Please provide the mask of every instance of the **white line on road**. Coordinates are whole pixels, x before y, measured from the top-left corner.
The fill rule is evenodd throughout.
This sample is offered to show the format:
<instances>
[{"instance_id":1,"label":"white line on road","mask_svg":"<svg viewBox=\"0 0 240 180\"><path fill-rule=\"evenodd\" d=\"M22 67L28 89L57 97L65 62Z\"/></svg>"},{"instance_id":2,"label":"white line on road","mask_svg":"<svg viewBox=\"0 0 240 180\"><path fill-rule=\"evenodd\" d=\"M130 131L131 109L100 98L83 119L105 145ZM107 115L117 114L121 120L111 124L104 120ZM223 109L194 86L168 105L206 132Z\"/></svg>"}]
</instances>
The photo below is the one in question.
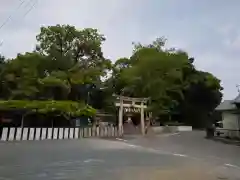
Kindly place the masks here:
<instances>
[{"instance_id":1,"label":"white line on road","mask_svg":"<svg viewBox=\"0 0 240 180\"><path fill-rule=\"evenodd\" d=\"M97 159L88 159L83 161L84 163L97 162L105 162L103 160Z\"/></svg>"},{"instance_id":2,"label":"white line on road","mask_svg":"<svg viewBox=\"0 0 240 180\"><path fill-rule=\"evenodd\" d=\"M225 163L227 164L223 164L226 166L236 168L240 169L240 167L236 165Z\"/></svg>"},{"instance_id":3,"label":"white line on road","mask_svg":"<svg viewBox=\"0 0 240 180\"><path fill-rule=\"evenodd\" d=\"M149 151L150 152L164 154L168 155L172 155L182 157L189 157L189 156L184 154L172 153L157 149L149 148L137 145L126 143L127 146L134 148L138 148Z\"/></svg>"},{"instance_id":4,"label":"white line on road","mask_svg":"<svg viewBox=\"0 0 240 180\"><path fill-rule=\"evenodd\" d=\"M125 142L126 145L133 148L139 148L149 151L156 153L165 154L177 156L182 157L190 157L184 154L172 153L157 149L149 148L137 145L126 143L128 142ZM116 140L122 141L125 139L116 138ZM128 140L124 140L126 141Z\"/></svg>"},{"instance_id":5,"label":"white line on road","mask_svg":"<svg viewBox=\"0 0 240 180\"><path fill-rule=\"evenodd\" d=\"M161 136L163 137L167 137L177 135L181 134L179 133L173 133L171 134L167 134Z\"/></svg>"},{"instance_id":6,"label":"white line on road","mask_svg":"<svg viewBox=\"0 0 240 180\"><path fill-rule=\"evenodd\" d=\"M172 154L175 156L183 157L187 157L187 155L181 154Z\"/></svg>"},{"instance_id":7,"label":"white line on road","mask_svg":"<svg viewBox=\"0 0 240 180\"><path fill-rule=\"evenodd\" d=\"M173 153L167 152L163 152L163 151L158 149L148 148L132 144L126 143L129 147L136 148L141 148L149 151L154 153L167 154L175 156L182 157L197 159L198 160L202 158L200 158L192 157L185 154ZM240 167L239 166L227 163L225 164L224 165L224 166L233 168L240 169ZM118 138L116 138L116 140L123 141L128 141L123 139ZM175 134L171 134L168 136L175 135L179 135L179 133L173 133ZM216 159L223 159L221 158L220 158L212 156L212 158L214 157Z\"/></svg>"},{"instance_id":8,"label":"white line on road","mask_svg":"<svg viewBox=\"0 0 240 180\"><path fill-rule=\"evenodd\" d=\"M127 140L119 138L116 138L116 140L127 142Z\"/></svg>"},{"instance_id":9,"label":"white line on road","mask_svg":"<svg viewBox=\"0 0 240 180\"><path fill-rule=\"evenodd\" d=\"M196 159L198 160L202 158L200 158L192 157L185 154L173 153L163 151L158 149L148 148L142 146L126 143L129 147L136 148L141 148L149 151L154 153L167 154L180 157L184 157ZM238 169L240 169L240 167L239 166L227 163L223 165L229 167L230 167ZM116 138L116 140L122 141L126 141L124 142L128 141L120 138ZM212 156L212 157L210 155L209 157L213 158L218 159L223 159L221 158ZM175 134L171 134L168 136L174 135L178 135L181 133L173 133Z\"/></svg>"},{"instance_id":10,"label":"white line on road","mask_svg":"<svg viewBox=\"0 0 240 180\"><path fill-rule=\"evenodd\" d=\"M135 148L139 147L137 145L129 144L127 145L134 148Z\"/></svg>"}]
</instances>

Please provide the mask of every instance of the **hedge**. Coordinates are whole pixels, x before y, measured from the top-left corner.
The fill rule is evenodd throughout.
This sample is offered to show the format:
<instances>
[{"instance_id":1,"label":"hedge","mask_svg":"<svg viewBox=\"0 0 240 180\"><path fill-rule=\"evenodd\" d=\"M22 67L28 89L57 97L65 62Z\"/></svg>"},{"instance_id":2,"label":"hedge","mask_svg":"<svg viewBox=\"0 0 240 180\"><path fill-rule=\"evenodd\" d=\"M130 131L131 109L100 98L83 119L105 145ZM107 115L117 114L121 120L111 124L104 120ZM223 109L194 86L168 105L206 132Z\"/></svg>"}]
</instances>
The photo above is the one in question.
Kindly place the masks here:
<instances>
[{"instance_id":1,"label":"hedge","mask_svg":"<svg viewBox=\"0 0 240 180\"><path fill-rule=\"evenodd\" d=\"M53 112L69 116L93 116L96 114L96 110L90 106L80 102L72 101L63 101L49 100L45 101L33 100L34 101L26 100L0 100L0 110L25 110L28 112L34 112L38 113L47 114Z\"/></svg>"}]
</instances>

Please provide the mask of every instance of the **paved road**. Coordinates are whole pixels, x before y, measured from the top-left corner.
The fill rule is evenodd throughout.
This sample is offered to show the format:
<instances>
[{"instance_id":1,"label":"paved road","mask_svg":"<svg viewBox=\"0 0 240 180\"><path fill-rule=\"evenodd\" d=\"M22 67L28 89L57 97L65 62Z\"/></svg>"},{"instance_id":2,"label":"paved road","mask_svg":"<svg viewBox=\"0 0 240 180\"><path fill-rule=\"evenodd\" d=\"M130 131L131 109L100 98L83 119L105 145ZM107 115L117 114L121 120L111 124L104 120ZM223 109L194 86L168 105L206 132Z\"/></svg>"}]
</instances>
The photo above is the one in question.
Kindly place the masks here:
<instances>
[{"instance_id":1,"label":"paved road","mask_svg":"<svg viewBox=\"0 0 240 180\"><path fill-rule=\"evenodd\" d=\"M0 180L11 180L15 179L24 180L50 179L86 180L102 180L125 180L136 179L140 180L175 179L191 180L196 179L240 179L240 151L239 147L206 140L201 132L193 132L189 133L184 133L177 135L140 138L133 138L113 139L109 140L105 139L88 139L76 140L17 142L0 143Z\"/></svg>"},{"instance_id":2,"label":"paved road","mask_svg":"<svg viewBox=\"0 0 240 180\"><path fill-rule=\"evenodd\" d=\"M192 132L185 132L170 134L161 135L153 137L153 136L142 138L132 138L129 136L125 138L129 144L133 144L140 145L145 147L149 147L165 152L172 153L172 154L176 153L185 155L199 159L205 159L209 161L217 161L221 160L221 162L233 164L240 167L240 146L227 144L213 140L205 139L205 131L194 131Z\"/></svg>"}]
</instances>

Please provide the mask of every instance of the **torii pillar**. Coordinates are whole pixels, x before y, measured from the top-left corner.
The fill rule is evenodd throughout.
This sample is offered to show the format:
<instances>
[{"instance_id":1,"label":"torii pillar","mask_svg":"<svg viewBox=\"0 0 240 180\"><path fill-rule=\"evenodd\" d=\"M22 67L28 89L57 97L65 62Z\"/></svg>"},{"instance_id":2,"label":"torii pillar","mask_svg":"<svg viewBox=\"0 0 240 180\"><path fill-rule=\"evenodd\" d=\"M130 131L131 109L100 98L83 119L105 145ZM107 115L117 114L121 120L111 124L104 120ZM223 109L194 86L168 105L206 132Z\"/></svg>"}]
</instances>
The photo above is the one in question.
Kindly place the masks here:
<instances>
[{"instance_id":1,"label":"torii pillar","mask_svg":"<svg viewBox=\"0 0 240 180\"><path fill-rule=\"evenodd\" d=\"M143 105L144 105L142 101L141 103L141 107L140 111L141 117L140 115L141 119L141 131L142 135L145 135L145 126L144 113L144 109Z\"/></svg>"},{"instance_id":2,"label":"torii pillar","mask_svg":"<svg viewBox=\"0 0 240 180\"><path fill-rule=\"evenodd\" d=\"M119 117L118 123L119 135L122 135L123 133L123 100L121 96L120 97L120 101L119 114L118 119Z\"/></svg>"}]
</instances>

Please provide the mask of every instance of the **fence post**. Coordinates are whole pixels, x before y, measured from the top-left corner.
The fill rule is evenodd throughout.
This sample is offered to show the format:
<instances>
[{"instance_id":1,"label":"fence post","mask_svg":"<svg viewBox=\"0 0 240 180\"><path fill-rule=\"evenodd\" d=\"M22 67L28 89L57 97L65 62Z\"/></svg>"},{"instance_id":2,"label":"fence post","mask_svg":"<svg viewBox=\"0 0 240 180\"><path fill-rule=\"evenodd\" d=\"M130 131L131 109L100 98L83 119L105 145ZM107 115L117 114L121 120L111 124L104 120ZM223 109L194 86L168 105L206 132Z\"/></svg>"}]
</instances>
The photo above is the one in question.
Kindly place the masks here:
<instances>
[{"instance_id":1,"label":"fence post","mask_svg":"<svg viewBox=\"0 0 240 180\"><path fill-rule=\"evenodd\" d=\"M92 137L92 127L90 127L88 128L89 132L89 137Z\"/></svg>"},{"instance_id":2,"label":"fence post","mask_svg":"<svg viewBox=\"0 0 240 180\"><path fill-rule=\"evenodd\" d=\"M96 136L99 137L100 136L99 133L100 129L99 131L99 127L96 127Z\"/></svg>"},{"instance_id":3,"label":"fence post","mask_svg":"<svg viewBox=\"0 0 240 180\"><path fill-rule=\"evenodd\" d=\"M52 128L48 128L47 133L47 139L52 139L52 135L53 129Z\"/></svg>"},{"instance_id":4,"label":"fence post","mask_svg":"<svg viewBox=\"0 0 240 180\"><path fill-rule=\"evenodd\" d=\"M64 139L68 139L69 135L69 128L65 128L64 133Z\"/></svg>"},{"instance_id":5,"label":"fence post","mask_svg":"<svg viewBox=\"0 0 240 180\"><path fill-rule=\"evenodd\" d=\"M36 128L35 136L35 140L40 140L40 136L41 128Z\"/></svg>"},{"instance_id":6,"label":"fence post","mask_svg":"<svg viewBox=\"0 0 240 180\"><path fill-rule=\"evenodd\" d=\"M34 134L35 128L30 128L29 132L29 136L28 140L34 140Z\"/></svg>"},{"instance_id":7,"label":"fence post","mask_svg":"<svg viewBox=\"0 0 240 180\"><path fill-rule=\"evenodd\" d=\"M93 126L92 125L91 130L92 137L95 137L96 132L96 128L97 127Z\"/></svg>"},{"instance_id":8,"label":"fence post","mask_svg":"<svg viewBox=\"0 0 240 180\"><path fill-rule=\"evenodd\" d=\"M74 135L74 139L78 139L79 137L79 128L75 128Z\"/></svg>"},{"instance_id":9,"label":"fence post","mask_svg":"<svg viewBox=\"0 0 240 180\"><path fill-rule=\"evenodd\" d=\"M59 128L58 137L58 139L63 139L63 128Z\"/></svg>"},{"instance_id":10,"label":"fence post","mask_svg":"<svg viewBox=\"0 0 240 180\"><path fill-rule=\"evenodd\" d=\"M1 140L3 141L7 141L8 139L8 130L10 129L6 128L3 128L2 133Z\"/></svg>"},{"instance_id":11,"label":"fence post","mask_svg":"<svg viewBox=\"0 0 240 180\"><path fill-rule=\"evenodd\" d=\"M8 139L8 130L10 129L6 128L3 128L2 133L1 140L3 141L7 141Z\"/></svg>"},{"instance_id":12,"label":"fence post","mask_svg":"<svg viewBox=\"0 0 240 180\"><path fill-rule=\"evenodd\" d=\"M21 140L22 132L22 128L17 128L17 131L15 139L18 141L19 140Z\"/></svg>"},{"instance_id":13,"label":"fence post","mask_svg":"<svg viewBox=\"0 0 240 180\"><path fill-rule=\"evenodd\" d=\"M88 128L84 127L83 134L84 137L87 137L87 129Z\"/></svg>"},{"instance_id":14,"label":"fence post","mask_svg":"<svg viewBox=\"0 0 240 180\"><path fill-rule=\"evenodd\" d=\"M8 140L11 141L15 140L14 139L15 132L15 128L10 128Z\"/></svg>"},{"instance_id":15,"label":"fence post","mask_svg":"<svg viewBox=\"0 0 240 180\"><path fill-rule=\"evenodd\" d=\"M58 134L59 128L52 128L53 130L53 139L58 139Z\"/></svg>"},{"instance_id":16,"label":"fence post","mask_svg":"<svg viewBox=\"0 0 240 180\"><path fill-rule=\"evenodd\" d=\"M29 128L23 128L23 131L22 140L28 140L28 132Z\"/></svg>"},{"instance_id":17,"label":"fence post","mask_svg":"<svg viewBox=\"0 0 240 180\"><path fill-rule=\"evenodd\" d=\"M74 128L70 128L69 131L70 129L69 135L69 139L73 139L74 137Z\"/></svg>"},{"instance_id":18,"label":"fence post","mask_svg":"<svg viewBox=\"0 0 240 180\"><path fill-rule=\"evenodd\" d=\"M46 128L42 128L41 135L41 140L42 140L46 139L46 136L47 132L46 134L47 130Z\"/></svg>"}]
</instances>

